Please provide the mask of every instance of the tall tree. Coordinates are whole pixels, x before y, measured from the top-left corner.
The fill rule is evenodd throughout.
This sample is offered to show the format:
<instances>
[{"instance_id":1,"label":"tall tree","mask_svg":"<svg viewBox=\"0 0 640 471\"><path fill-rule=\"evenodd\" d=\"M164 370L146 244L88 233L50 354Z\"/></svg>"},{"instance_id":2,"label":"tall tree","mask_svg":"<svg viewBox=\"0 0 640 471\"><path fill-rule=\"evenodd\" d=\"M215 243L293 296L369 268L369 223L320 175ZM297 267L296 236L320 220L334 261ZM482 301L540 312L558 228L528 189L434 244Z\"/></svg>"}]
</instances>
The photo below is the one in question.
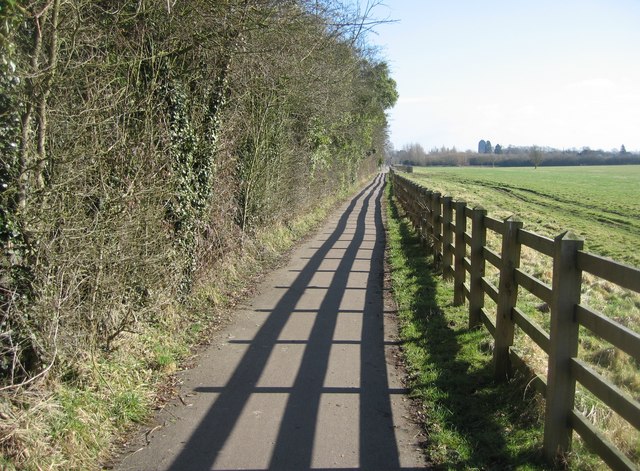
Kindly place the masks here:
<instances>
[{"instance_id":1,"label":"tall tree","mask_svg":"<svg viewBox=\"0 0 640 471\"><path fill-rule=\"evenodd\" d=\"M544 159L544 155L541 148L535 145L530 147L529 153L530 159L533 164L534 164L534 168L537 169Z\"/></svg>"}]
</instances>

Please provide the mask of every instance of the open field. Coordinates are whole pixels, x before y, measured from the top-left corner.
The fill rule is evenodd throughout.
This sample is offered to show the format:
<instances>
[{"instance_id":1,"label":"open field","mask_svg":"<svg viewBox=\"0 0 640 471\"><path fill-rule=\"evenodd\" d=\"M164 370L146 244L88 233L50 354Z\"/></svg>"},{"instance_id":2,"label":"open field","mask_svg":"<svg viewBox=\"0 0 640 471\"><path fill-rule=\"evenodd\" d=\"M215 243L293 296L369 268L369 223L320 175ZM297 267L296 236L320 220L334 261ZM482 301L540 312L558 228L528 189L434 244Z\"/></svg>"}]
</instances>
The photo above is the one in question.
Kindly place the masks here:
<instances>
[{"instance_id":1,"label":"open field","mask_svg":"<svg viewBox=\"0 0 640 471\"><path fill-rule=\"evenodd\" d=\"M640 166L595 166L591 167L491 168L467 167L458 168L426 167L414 167L414 173L407 175L427 187L466 201L471 205L483 205L493 217L502 218L514 214L522 219L526 228L543 235L552 237L565 230L570 230L585 238L586 250L636 266L640 266L640 174Z\"/></svg>"},{"instance_id":2,"label":"open field","mask_svg":"<svg viewBox=\"0 0 640 471\"><path fill-rule=\"evenodd\" d=\"M511 168L453 167L414 167L413 173L403 174L428 188L467 202L470 207L479 205L487 209L489 216L500 219L515 215L523 221L524 228L552 238L568 229L585 239L585 250L640 268L640 166L595 166L588 167ZM590 287L582 293L583 301L631 329L640 332L640 296L586 274L585 285ZM551 260L525 247L522 254L523 265L534 276L547 283L551 283ZM498 251L497 239L489 232L487 244ZM497 282L497 272L488 268L488 276ZM640 377L633 380L640 391Z\"/></svg>"}]
</instances>

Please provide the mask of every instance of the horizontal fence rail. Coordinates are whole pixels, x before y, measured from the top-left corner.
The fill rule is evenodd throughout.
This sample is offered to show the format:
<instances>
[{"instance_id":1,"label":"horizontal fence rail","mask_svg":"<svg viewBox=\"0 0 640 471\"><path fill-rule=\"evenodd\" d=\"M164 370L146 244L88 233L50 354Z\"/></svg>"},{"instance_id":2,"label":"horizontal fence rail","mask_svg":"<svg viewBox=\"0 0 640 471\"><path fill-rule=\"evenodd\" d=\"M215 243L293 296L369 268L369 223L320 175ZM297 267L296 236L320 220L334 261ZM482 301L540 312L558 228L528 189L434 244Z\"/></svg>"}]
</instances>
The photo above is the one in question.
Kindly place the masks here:
<instances>
[{"instance_id":1,"label":"horizontal fence rail","mask_svg":"<svg viewBox=\"0 0 640 471\"><path fill-rule=\"evenodd\" d=\"M454 305L469 304L469 327L484 325L496 341L492 357L496 380L505 380L515 370L526 370L534 376L529 385L545 397L544 453L551 462L570 451L572 432L578 433L587 445L613 469L634 470L638 468L574 407L576 382L580 384L634 427L640 431L640 404L577 358L580 325L640 362L640 335L602 314L580 303L583 271L636 293L640 293L640 269L583 251L583 242L568 231L552 239L522 229L522 222L512 217L502 221L488 216L483 207L470 208L466 203L427 189L392 170L390 179L397 199L415 228L444 278L454 279ZM548 355L547 380L535 374L513 347L515 324ZM520 256L522 245L553 259L552 285L546 283L520 269ZM516 306L519 289L525 290L541 300L550 312L550 333L545 331ZM486 246L487 229L501 238L501 249L499 253ZM486 262L499 270L499 282L497 287L485 275ZM485 296L496 302L495 323L485 305Z\"/></svg>"}]
</instances>

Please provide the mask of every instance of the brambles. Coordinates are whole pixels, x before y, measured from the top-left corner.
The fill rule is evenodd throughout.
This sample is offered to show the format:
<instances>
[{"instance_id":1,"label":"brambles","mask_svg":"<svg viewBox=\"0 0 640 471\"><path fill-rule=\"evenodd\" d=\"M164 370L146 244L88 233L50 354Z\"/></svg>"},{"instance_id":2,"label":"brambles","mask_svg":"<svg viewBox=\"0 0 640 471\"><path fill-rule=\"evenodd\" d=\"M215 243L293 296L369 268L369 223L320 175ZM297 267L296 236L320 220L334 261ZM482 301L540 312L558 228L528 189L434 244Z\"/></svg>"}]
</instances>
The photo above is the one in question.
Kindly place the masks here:
<instances>
[{"instance_id":1,"label":"brambles","mask_svg":"<svg viewBox=\"0 0 640 471\"><path fill-rule=\"evenodd\" d=\"M395 90L385 65L367 52L359 32L365 18L333 2L196 1L188 2L97 2L85 0L40 0L32 2L6 2L0 11L2 51L0 63L0 186L0 237L3 249L0 282L0 389L14 398L3 396L1 404L17 416L33 404L14 395L36 389L58 406L67 396L85 398L88 389L103 397L97 384L121 375L97 374L83 364L90 358L108 363L122 351L140 351L148 332L169 337L192 321L206 325L207 319L190 317L195 292L216 281L227 260L243 251L253 257L262 231L290 223L376 168L374 149L381 151L385 140L385 110L395 102ZM118 393L125 415L112 417L117 427L138 417L141 401L125 389ZM176 358L160 345L149 369L170 371ZM21 440L1 443L19 463Z\"/></svg>"}]
</instances>

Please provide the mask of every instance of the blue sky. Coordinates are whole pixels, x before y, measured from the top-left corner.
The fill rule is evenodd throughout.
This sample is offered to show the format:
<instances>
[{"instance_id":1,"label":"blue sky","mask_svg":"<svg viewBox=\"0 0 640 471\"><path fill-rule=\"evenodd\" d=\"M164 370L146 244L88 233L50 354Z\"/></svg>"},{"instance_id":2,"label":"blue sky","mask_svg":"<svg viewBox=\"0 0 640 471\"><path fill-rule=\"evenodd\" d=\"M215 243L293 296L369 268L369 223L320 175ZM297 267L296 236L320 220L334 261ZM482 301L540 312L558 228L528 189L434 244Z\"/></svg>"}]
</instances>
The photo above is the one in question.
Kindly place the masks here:
<instances>
[{"instance_id":1,"label":"blue sky","mask_svg":"<svg viewBox=\"0 0 640 471\"><path fill-rule=\"evenodd\" d=\"M535 145L565 148L619 149L623 143L628 150L640 150L640 0L554 0L473 1L469 0L386 0L372 12L375 17L396 19L394 23L379 25L368 40L381 47L381 54L388 62L400 94L398 105L390 112L391 140L397 150L408 143L419 142L427 151L434 147L455 146L459 150L476 149L479 139L489 139L495 145Z\"/></svg>"}]
</instances>

